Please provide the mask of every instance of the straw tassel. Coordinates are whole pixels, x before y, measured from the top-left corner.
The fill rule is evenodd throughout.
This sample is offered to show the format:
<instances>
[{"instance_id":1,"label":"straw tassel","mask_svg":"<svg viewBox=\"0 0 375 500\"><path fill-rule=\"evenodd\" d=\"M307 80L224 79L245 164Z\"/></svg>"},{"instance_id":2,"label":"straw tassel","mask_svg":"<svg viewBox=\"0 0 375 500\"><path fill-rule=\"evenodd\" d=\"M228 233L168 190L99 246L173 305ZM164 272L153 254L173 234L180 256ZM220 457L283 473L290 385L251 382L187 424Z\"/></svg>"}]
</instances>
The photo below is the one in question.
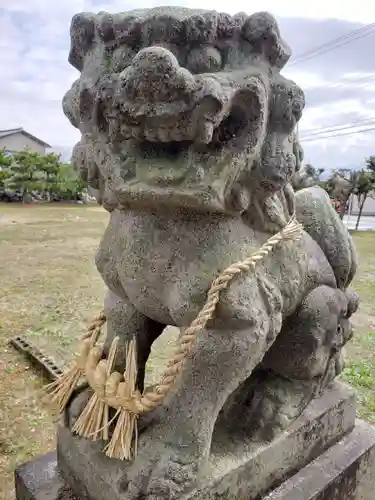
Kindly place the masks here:
<instances>
[{"instance_id":1,"label":"straw tassel","mask_svg":"<svg viewBox=\"0 0 375 500\"><path fill-rule=\"evenodd\" d=\"M52 383L47 385L45 389L51 397L51 402L57 405L60 413L63 412L80 380L85 375L85 366L87 357L92 347L92 339L85 339L82 344L80 353L74 365L64 374Z\"/></svg>"},{"instance_id":2,"label":"straw tassel","mask_svg":"<svg viewBox=\"0 0 375 500\"><path fill-rule=\"evenodd\" d=\"M110 424L109 419L109 408L105 400L105 396L106 380L110 377L116 354L119 339L117 336L113 341L110 348L108 356L108 360L100 360L102 356L102 348L95 347L91 350L88 356L86 366L86 373L93 372L92 382L93 380L92 388L94 392L86 406L72 428L72 432L86 438L92 439L93 441L109 439L108 429Z\"/></svg>"},{"instance_id":3,"label":"straw tassel","mask_svg":"<svg viewBox=\"0 0 375 500\"><path fill-rule=\"evenodd\" d=\"M62 413L66 407L81 378L85 375L85 371L86 361L90 351L96 344L101 334L101 330L106 321L106 317L103 311L92 322L83 338L81 349L74 365L64 374L55 381L45 387L47 394L51 396L52 403L57 404L60 413Z\"/></svg>"},{"instance_id":4,"label":"straw tassel","mask_svg":"<svg viewBox=\"0 0 375 500\"><path fill-rule=\"evenodd\" d=\"M124 408L120 408L118 412L118 419L110 443L105 447L106 456L123 460L132 460L136 454L138 436L137 421L138 415ZM136 391L137 366L136 351L136 341L134 338L127 347L126 364L126 368L124 374L124 381L119 384L116 396L122 398L131 399L134 395ZM133 437L135 442L133 451Z\"/></svg>"}]
</instances>

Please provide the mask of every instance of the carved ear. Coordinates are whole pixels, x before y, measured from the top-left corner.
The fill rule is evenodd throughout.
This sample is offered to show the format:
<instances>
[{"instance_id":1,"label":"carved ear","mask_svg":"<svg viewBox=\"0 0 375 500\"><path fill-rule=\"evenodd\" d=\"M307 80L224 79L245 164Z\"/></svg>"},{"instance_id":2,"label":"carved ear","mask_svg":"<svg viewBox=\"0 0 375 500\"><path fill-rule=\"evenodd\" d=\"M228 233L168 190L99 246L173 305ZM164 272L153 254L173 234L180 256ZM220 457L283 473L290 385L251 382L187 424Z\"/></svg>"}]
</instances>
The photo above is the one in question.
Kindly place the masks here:
<instances>
[{"instance_id":1,"label":"carved ear","mask_svg":"<svg viewBox=\"0 0 375 500\"><path fill-rule=\"evenodd\" d=\"M211 142L214 129L218 117L223 109L223 104L215 96L205 96L196 108L195 108L192 119L192 125L195 126L196 133L195 138L195 142L203 144L207 144Z\"/></svg>"},{"instance_id":2,"label":"carved ear","mask_svg":"<svg viewBox=\"0 0 375 500\"><path fill-rule=\"evenodd\" d=\"M289 46L281 37L279 27L275 18L267 12L259 12L253 14L247 18L243 25L241 30L243 38L247 40L253 47L255 51L263 55L270 64L275 66L280 69L284 67L291 55L291 50Z\"/></svg>"},{"instance_id":3,"label":"carved ear","mask_svg":"<svg viewBox=\"0 0 375 500\"><path fill-rule=\"evenodd\" d=\"M246 86L236 91L232 99L232 107L241 107L249 119L254 118L260 118L266 110L268 102L268 94L265 82L260 75L249 76L246 82Z\"/></svg>"},{"instance_id":4,"label":"carved ear","mask_svg":"<svg viewBox=\"0 0 375 500\"><path fill-rule=\"evenodd\" d=\"M230 115L239 117L243 123L243 127L238 136L238 140L244 139L249 141L249 147L253 150L258 150L262 146L266 133L268 114L268 89L262 78L258 75L249 77L247 81L246 87L237 90L232 98Z\"/></svg>"},{"instance_id":5,"label":"carved ear","mask_svg":"<svg viewBox=\"0 0 375 500\"><path fill-rule=\"evenodd\" d=\"M71 46L68 59L70 64L79 71L82 71L83 65L83 60L86 53L91 46L95 36L98 19L94 14L82 12L73 16L70 29Z\"/></svg>"}]
</instances>

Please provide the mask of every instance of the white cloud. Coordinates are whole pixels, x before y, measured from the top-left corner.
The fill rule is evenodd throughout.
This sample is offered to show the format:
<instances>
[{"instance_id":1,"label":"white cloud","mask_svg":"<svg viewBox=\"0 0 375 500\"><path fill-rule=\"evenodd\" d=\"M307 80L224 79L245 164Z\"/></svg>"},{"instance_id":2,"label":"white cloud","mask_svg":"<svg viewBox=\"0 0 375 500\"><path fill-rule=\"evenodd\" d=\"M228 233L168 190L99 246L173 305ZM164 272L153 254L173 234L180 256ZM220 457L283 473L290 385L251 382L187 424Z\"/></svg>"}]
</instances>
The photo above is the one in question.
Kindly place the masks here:
<instances>
[{"instance_id":1,"label":"white cloud","mask_svg":"<svg viewBox=\"0 0 375 500\"><path fill-rule=\"evenodd\" d=\"M321 106L307 108L300 124L300 134L305 154L305 161L326 168L333 168L342 167L355 168L363 166L364 158L372 154L374 131L360 133L361 130L373 129L375 125L375 109L370 109L360 103L356 98L340 100ZM349 129L344 129L328 132L318 135L315 131L327 126L325 122L326 118L330 117L332 126L339 125L344 110L348 115L352 113L357 115L357 120L366 119L363 125L353 126ZM366 121L372 119L372 122Z\"/></svg>"},{"instance_id":2,"label":"white cloud","mask_svg":"<svg viewBox=\"0 0 375 500\"><path fill-rule=\"evenodd\" d=\"M178 1L158 0L129 1L119 0L62 0L56 3L49 0L0 0L0 65L1 69L0 88L0 129L21 126L52 145L68 149L78 140L79 134L70 124L61 109L61 99L71 84L77 77L77 73L67 62L69 46L69 27L72 16L77 12L106 10L115 12L136 8L160 5L180 5L202 8L202 0ZM206 0L204 8L232 12L244 11L250 13L261 10L267 10L279 17L334 18L367 23L375 20L375 6L366 0L359 0L355 2L339 3L317 0L313 2L269 0L255 0L249 4L241 0L224 1ZM328 106L307 108L301 126L305 130L319 126L321 119L329 113L332 117L340 115L344 106L346 111L350 109L368 116L370 111L354 98L349 101L334 103ZM287 70L285 74L296 80L304 88L325 87L336 83L328 82L313 73ZM336 141L332 139L327 147L322 140L317 151L324 155ZM357 79L361 81L365 75L348 74L344 76L348 83ZM353 141L363 141L362 137L345 138L347 146L352 147ZM370 80L366 90L374 91L375 79L372 85ZM317 40L316 45L323 43Z\"/></svg>"},{"instance_id":3,"label":"white cloud","mask_svg":"<svg viewBox=\"0 0 375 500\"><path fill-rule=\"evenodd\" d=\"M319 87L324 87L331 82L316 74L312 73L308 71L301 71L290 69L289 70L287 65L283 73L286 77L291 79L298 83L298 85L305 89Z\"/></svg>"}]
</instances>

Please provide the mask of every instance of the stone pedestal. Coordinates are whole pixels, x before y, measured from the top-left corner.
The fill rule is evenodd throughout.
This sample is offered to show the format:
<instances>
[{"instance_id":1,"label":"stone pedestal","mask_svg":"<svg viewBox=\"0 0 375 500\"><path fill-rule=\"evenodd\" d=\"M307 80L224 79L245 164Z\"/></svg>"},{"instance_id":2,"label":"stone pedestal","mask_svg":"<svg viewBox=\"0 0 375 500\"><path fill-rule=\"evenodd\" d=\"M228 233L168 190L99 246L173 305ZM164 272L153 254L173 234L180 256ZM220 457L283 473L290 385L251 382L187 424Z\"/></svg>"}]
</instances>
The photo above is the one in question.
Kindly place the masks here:
<instances>
[{"instance_id":1,"label":"stone pedestal","mask_svg":"<svg viewBox=\"0 0 375 500\"><path fill-rule=\"evenodd\" d=\"M16 500L81 500L74 495L59 472L57 462L57 456L56 452L50 452L18 467L15 472L15 478Z\"/></svg>"},{"instance_id":2,"label":"stone pedestal","mask_svg":"<svg viewBox=\"0 0 375 500\"><path fill-rule=\"evenodd\" d=\"M375 428L361 421L355 421L355 396L340 384L336 384L320 398L314 401L289 430L271 443L261 446L248 443L227 429L216 429L208 473L198 488L187 496L184 500L296 500L373 500L375 488ZM118 490L117 484L125 463L106 458L102 453L100 444L73 437L66 428L60 427L58 453L44 456L17 469L16 474L17 500L125 500Z\"/></svg>"},{"instance_id":3,"label":"stone pedestal","mask_svg":"<svg viewBox=\"0 0 375 500\"><path fill-rule=\"evenodd\" d=\"M375 428L362 421L357 421L355 427L352 432L311 463L305 467L269 494L262 500L370 500L375 498Z\"/></svg>"}]
</instances>

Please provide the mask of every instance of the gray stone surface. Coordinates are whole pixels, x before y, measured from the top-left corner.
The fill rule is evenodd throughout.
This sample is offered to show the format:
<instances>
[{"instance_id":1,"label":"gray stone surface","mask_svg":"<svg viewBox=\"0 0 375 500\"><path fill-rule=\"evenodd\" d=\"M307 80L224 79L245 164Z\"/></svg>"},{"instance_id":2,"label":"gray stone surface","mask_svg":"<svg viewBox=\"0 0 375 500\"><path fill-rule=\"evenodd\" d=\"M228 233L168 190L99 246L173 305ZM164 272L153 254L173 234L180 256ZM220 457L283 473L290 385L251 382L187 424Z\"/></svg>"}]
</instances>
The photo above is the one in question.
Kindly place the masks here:
<instances>
[{"instance_id":1,"label":"gray stone surface","mask_svg":"<svg viewBox=\"0 0 375 500\"><path fill-rule=\"evenodd\" d=\"M115 14L102 13L75 15L71 26L70 64L80 71L80 77L64 97L63 109L82 137L73 152L73 163L111 215L97 253L96 265L109 290L105 305L108 320L106 350L115 336L120 336L119 352L115 368L123 373L125 367L125 342L135 336L138 348L138 388L143 389L144 368L153 342L168 324L185 328L202 308L208 287L224 268L251 255L271 236L282 229L295 211L306 227L299 241L284 241L258 264L256 270L234 279L228 290L220 294L220 302L213 319L198 336L197 343L175 386L160 408L140 419L139 455L131 466L103 459L92 445L75 438L59 442L60 462L77 466L77 453L84 467L80 475L83 484L99 476L106 488L116 488L121 481L124 498L178 499L193 488L211 458L214 428L242 429L244 442L267 443L289 427L342 370L341 347L352 337L348 318L356 311L359 299L348 290L357 262L350 236L321 189L304 189L296 197L290 184L304 154L294 132L304 107L303 90L279 73L289 59L291 50L281 36L276 20L268 12L231 16L217 12L166 7ZM74 398L64 417L69 429L87 400L88 390ZM111 479L116 468L116 487Z\"/></svg>"},{"instance_id":2,"label":"gray stone surface","mask_svg":"<svg viewBox=\"0 0 375 500\"><path fill-rule=\"evenodd\" d=\"M307 189L302 189L296 193L296 211L299 221L303 224L305 229L323 250L334 272L339 288L345 288L351 282L356 271L357 264L355 252L351 238L347 236L349 231L344 224L338 224L337 221L338 216L331 208L329 196L326 191L319 187L315 186Z\"/></svg>"},{"instance_id":3,"label":"gray stone surface","mask_svg":"<svg viewBox=\"0 0 375 500\"><path fill-rule=\"evenodd\" d=\"M50 452L18 467L15 472L15 480L16 500L80 500L72 492L60 475L57 468L57 456L56 452Z\"/></svg>"},{"instance_id":4,"label":"gray stone surface","mask_svg":"<svg viewBox=\"0 0 375 500\"><path fill-rule=\"evenodd\" d=\"M313 401L287 432L268 444L250 441L239 429L233 429L233 426L218 425L215 430L208 464L201 473L200 485L183 498L198 500L227 500L238 499L255 500L268 491L271 487L279 484L286 478L318 456L352 429L355 423L355 398L353 392L337 382L334 387L327 390L323 396ZM121 491L121 482L126 464L106 458L101 452L102 444L72 437L68 428L60 426L58 451L59 463L67 480L75 491L91 500L116 500L129 498L125 491ZM90 462L85 458L90 455Z\"/></svg>"},{"instance_id":5,"label":"gray stone surface","mask_svg":"<svg viewBox=\"0 0 375 500\"><path fill-rule=\"evenodd\" d=\"M300 470L263 498L263 500L373 500L375 488L375 428L367 423L358 420L354 429L326 451ZM56 453L49 453L18 468L16 472L16 482L17 500L85 500L85 496L80 498L72 496L69 489L61 479L56 467ZM232 498L238 500L253 500L244 489L240 494ZM220 494L212 498L221 498ZM203 497L195 495L199 500Z\"/></svg>"},{"instance_id":6,"label":"gray stone surface","mask_svg":"<svg viewBox=\"0 0 375 500\"><path fill-rule=\"evenodd\" d=\"M314 402L288 433L270 445L254 450L239 442L224 443L223 453L219 453L223 442L223 434L219 437L210 462L212 468L200 490L191 493L184 498L200 500L209 499L251 500L263 498L263 500L370 500L374 499L375 483L375 428L367 423L357 420L354 428L353 396L344 389L336 385L334 389L326 392L325 396ZM98 488L92 496L87 490L79 497L73 495L57 468L57 455L53 452L22 465L15 470L16 500L95 500L102 497ZM281 484L264 497L261 493L271 483ZM115 498L112 487L106 490L104 499ZM280 465L274 474L272 469L276 467L279 460ZM94 477L94 482L99 483L99 479ZM299 468L298 473L291 473ZM238 461L242 466L236 467ZM329 446L326 452L321 452ZM69 477L75 477L69 472ZM238 453L240 447L244 448Z\"/></svg>"},{"instance_id":7,"label":"gray stone surface","mask_svg":"<svg viewBox=\"0 0 375 500\"><path fill-rule=\"evenodd\" d=\"M375 428L362 421L357 421L355 429L326 452L296 474L271 493L264 498L264 500L373 500L375 495Z\"/></svg>"}]
</instances>

